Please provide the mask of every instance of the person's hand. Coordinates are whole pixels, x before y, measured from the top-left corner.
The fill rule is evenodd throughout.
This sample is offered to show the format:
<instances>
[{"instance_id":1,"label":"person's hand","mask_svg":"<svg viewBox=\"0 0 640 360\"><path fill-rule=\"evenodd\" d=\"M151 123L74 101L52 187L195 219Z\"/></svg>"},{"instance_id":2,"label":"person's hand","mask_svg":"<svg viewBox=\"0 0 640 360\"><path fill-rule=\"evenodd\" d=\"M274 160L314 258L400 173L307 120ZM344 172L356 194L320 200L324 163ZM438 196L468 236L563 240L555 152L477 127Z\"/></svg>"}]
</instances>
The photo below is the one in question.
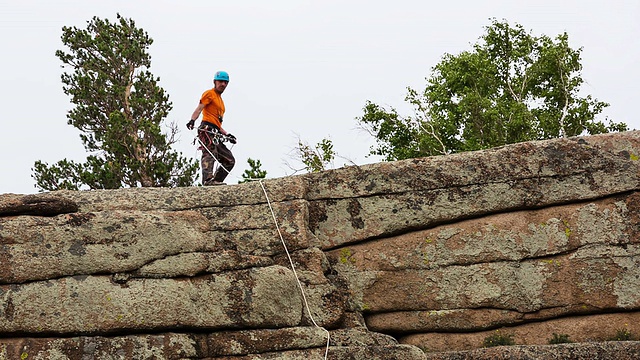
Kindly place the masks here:
<instances>
[{"instance_id":1,"label":"person's hand","mask_svg":"<svg viewBox=\"0 0 640 360\"><path fill-rule=\"evenodd\" d=\"M189 130L193 130L195 124L195 120L190 120L186 125Z\"/></svg>"},{"instance_id":2,"label":"person's hand","mask_svg":"<svg viewBox=\"0 0 640 360\"><path fill-rule=\"evenodd\" d=\"M230 143L235 144L237 143L237 140L235 136L229 133L226 134L228 135L226 135Z\"/></svg>"}]
</instances>

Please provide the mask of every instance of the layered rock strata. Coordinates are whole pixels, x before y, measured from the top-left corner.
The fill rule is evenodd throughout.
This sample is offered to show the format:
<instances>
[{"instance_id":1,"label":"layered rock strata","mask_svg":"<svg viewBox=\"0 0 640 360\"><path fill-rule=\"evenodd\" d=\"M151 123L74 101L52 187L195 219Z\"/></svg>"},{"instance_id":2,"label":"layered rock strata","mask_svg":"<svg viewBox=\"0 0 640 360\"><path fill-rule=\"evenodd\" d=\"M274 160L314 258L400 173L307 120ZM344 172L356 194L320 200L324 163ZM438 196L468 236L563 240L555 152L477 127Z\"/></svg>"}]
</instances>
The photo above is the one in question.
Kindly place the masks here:
<instances>
[{"instance_id":1,"label":"layered rock strata","mask_svg":"<svg viewBox=\"0 0 640 360\"><path fill-rule=\"evenodd\" d=\"M490 150L345 168L325 172L222 187L132 189L0 195L0 359L70 359L93 358L126 359L273 359L324 358L328 344L328 359L445 359L480 358L496 351L545 354L534 346L546 344L554 332L586 345L555 345L581 359L583 353L632 356L638 343L600 343L621 334L640 335L640 222L638 217L640 204L640 132L622 133L516 144ZM487 338L501 332L523 347L478 350Z\"/></svg>"}]
</instances>

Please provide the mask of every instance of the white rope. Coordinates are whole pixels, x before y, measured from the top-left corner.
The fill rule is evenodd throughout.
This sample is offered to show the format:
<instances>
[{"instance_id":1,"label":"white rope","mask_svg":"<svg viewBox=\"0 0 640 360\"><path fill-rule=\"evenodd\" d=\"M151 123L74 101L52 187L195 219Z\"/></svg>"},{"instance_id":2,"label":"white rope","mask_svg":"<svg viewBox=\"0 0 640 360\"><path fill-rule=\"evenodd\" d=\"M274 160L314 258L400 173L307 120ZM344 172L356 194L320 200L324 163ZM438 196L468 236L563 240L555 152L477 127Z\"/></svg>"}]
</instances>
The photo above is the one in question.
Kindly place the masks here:
<instances>
[{"instance_id":1,"label":"white rope","mask_svg":"<svg viewBox=\"0 0 640 360\"><path fill-rule=\"evenodd\" d=\"M227 174L230 174L230 171L226 169L216 157L204 143L200 140L199 136L194 137L200 144L203 149L207 149L205 150L212 156L214 160L217 164L216 169L215 167L212 175L216 173L217 169L217 167L222 167L223 170L227 172ZM233 149L233 144L229 150ZM204 184L205 179L202 179L202 180Z\"/></svg>"},{"instance_id":2,"label":"white rope","mask_svg":"<svg viewBox=\"0 0 640 360\"><path fill-rule=\"evenodd\" d=\"M251 180L258 181L263 191L275 225L279 236L290 264L300 290L308 315L314 326L323 330L327 333L327 339L324 360L327 360L330 341L330 332L317 324L312 315L303 287L296 270L294 264L283 237L278 224L277 219L264 185L262 181L264 179L248 179ZM207 151L214 159L228 174L230 173L218 160L205 144L196 136L197 141L201 144L202 148L206 149Z\"/></svg>"},{"instance_id":3,"label":"white rope","mask_svg":"<svg viewBox=\"0 0 640 360\"><path fill-rule=\"evenodd\" d=\"M270 210L278 233L291 266L291 268L294 274L298 284L306 309L311 320L314 325L318 328L324 330L327 334L327 340L325 353L324 358L326 360L328 356L328 353L330 341L330 335L329 331L322 327L318 325L314 319L312 314L301 282L295 269L294 264L287 247L281 232L275 214L263 183L262 180L264 179L254 179L259 181L261 186L268 204Z\"/></svg>"}]
</instances>

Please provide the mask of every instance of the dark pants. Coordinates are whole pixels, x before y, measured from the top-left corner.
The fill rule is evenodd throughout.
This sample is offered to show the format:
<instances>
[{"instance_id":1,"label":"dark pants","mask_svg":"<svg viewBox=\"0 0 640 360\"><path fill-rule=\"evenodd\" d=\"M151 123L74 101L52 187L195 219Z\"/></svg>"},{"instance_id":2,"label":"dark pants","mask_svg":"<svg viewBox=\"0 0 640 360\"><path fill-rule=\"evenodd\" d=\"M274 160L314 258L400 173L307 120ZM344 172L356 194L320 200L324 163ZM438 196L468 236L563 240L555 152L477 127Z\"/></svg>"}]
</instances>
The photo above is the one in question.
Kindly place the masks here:
<instances>
[{"instance_id":1,"label":"dark pants","mask_svg":"<svg viewBox=\"0 0 640 360\"><path fill-rule=\"evenodd\" d=\"M213 181L223 182L227 175L233 168L235 164L235 158L229 149L222 142L217 144L210 144L206 149L202 149L203 152L201 162L203 183L213 178ZM216 159L220 165L214 175L214 166Z\"/></svg>"}]
</instances>

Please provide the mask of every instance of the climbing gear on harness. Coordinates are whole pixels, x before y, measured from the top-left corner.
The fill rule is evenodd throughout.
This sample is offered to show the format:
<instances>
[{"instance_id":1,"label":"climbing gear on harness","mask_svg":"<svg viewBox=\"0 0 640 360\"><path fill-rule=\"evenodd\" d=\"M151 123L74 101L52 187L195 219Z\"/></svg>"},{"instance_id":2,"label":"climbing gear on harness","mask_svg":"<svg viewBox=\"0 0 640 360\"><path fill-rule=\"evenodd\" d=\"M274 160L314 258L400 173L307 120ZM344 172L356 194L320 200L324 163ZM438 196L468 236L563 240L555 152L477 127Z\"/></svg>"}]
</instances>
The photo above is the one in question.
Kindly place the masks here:
<instances>
[{"instance_id":1,"label":"climbing gear on harness","mask_svg":"<svg viewBox=\"0 0 640 360\"><path fill-rule=\"evenodd\" d=\"M214 81L218 80L225 81L229 81L229 76L227 72L225 71L220 71L216 72L214 77Z\"/></svg>"},{"instance_id":2,"label":"climbing gear on harness","mask_svg":"<svg viewBox=\"0 0 640 360\"><path fill-rule=\"evenodd\" d=\"M207 123L202 123L198 129L198 134L197 138L202 146L207 147L221 143L228 142L234 144L238 143L236 137L230 134L223 135L216 127ZM194 139L194 145L196 140Z\"/></svg>"},{"instance_id":3,"label":"climbing gear on harness","mask_svg":"<svg viewBox=\"0 0 640 360\"><path fill-rule=\"evenodd\" d=\"M220 168L224 170L228 175L234 164L229 164L230 168L228 170L219 159L217 145L226 142L230 142L235 145L237 141L234 135L228 134L225 135L221 133L218 127L212 124L203 121L198 128L198 133L193 142L194 145L197 141L199 144L198 150L203 151L203 167L205 157L204 152L208 153L211 157L218 165L218 169L213 171L214 177ZM212 182L209 184L206 182L213 181L213 177L204 179L203 185L225 185L219 181ZM203 179L205 175L203 172Z\"/></svg>"}]
</instances>

